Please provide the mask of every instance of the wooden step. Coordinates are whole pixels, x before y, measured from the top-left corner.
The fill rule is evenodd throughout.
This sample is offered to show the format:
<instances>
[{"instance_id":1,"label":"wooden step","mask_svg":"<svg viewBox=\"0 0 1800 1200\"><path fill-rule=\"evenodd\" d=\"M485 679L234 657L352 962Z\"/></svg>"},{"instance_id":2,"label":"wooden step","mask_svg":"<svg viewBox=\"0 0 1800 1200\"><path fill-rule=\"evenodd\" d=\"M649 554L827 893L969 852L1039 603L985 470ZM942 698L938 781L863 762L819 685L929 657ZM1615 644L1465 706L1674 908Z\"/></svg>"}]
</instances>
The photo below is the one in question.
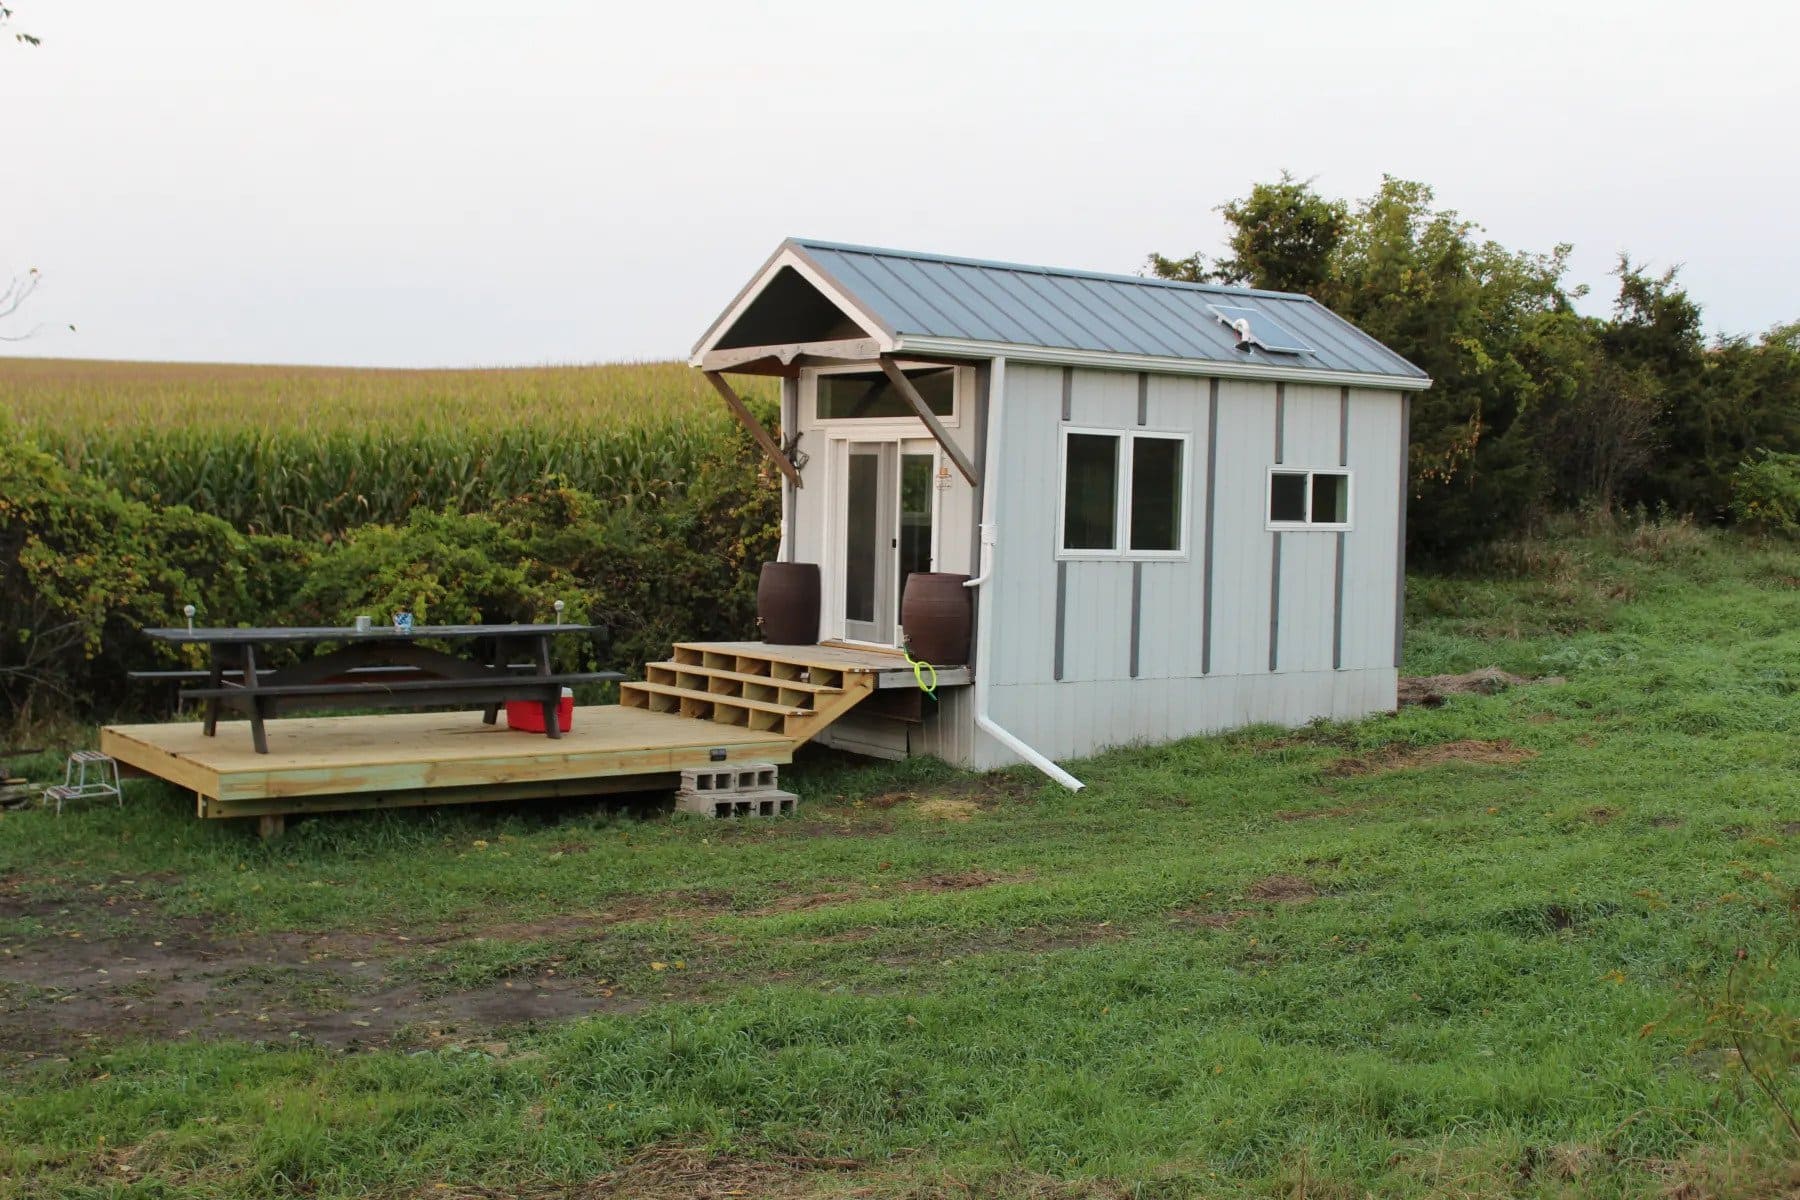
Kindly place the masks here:
<instances>
[{"instance_id":1,"label":"wooden step","mask_svg":"<svg viewBox=\"0 0 1800 1200\"><path fill-rule=\"evenodd\" d=\"M781 716L806 716L810 710L799 707L743 698L735 695L692 689L670 684L647 682L628 682L621 685L621 692L638 692L746 709Z\"/></svg>"},{"instance_id":2,"label":"wooden step","mask_svg":"<svg viewBox=\"0 0 1800 1200\"><path fill-rule=\"evenodd\" d=\"M703 665L721 669L783 677L793 677L803 673L812 679L835 683L854 671L852 667L830 661L830 655L819 656L815 648L782 648L757 644L724 644L726 648L710 643L674 643L672 659L679 666Z\"/></svg>"},{"instance_id":3,"label":"wooden step","mask_svg":"<svg viewBox=\"0 0 1800 1200\"><path fill-rule=\"evenodd\" d=\"M668 661L648 665L646 671L664 670L673 673L696 675L739 683L746 683L817 694L842 694L843 688L836 686L820 684L705 666Z\"/></svg>"}]
</instances>

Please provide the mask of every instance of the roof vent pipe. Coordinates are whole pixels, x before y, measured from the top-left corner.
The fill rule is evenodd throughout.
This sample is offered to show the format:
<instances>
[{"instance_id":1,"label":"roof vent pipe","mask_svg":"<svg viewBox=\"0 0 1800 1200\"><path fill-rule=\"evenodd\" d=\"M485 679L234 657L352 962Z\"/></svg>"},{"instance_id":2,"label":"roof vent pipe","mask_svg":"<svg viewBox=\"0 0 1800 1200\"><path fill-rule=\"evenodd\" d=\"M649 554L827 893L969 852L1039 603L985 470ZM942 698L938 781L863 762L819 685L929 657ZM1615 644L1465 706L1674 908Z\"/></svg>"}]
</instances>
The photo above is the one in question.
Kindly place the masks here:
<instances>
[{"instance_id":1,"label":"roof vent pipe","mask_svg":"<svg viewBox=\"0 0 1800 1200\"><path fill-rule=\"evenodd\" d=\"M985 464L981 477L984 482L980 541L983 558L978 576L965 582L966 587L978 588L974 687L975 720L977 727L1059 784L1073 792L1082 790L1085 785L1050 759L995 722L989 714L989 678L991 650L989 631L993 629L989 584L993 576L997 531L996 516L1001 438L1004 425L1005 357L994 357L990 373Z\"/></svg>"}]
</instances>

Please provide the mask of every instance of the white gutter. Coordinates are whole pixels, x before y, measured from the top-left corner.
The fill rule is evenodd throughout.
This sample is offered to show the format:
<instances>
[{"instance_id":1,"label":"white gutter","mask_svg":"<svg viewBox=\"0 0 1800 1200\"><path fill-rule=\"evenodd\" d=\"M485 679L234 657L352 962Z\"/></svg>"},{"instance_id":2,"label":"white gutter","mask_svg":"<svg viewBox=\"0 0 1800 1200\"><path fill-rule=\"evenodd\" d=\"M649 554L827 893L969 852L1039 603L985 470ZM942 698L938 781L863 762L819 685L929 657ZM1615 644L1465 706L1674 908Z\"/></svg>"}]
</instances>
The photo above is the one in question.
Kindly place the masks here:
<instances>
[{"instance_id":1,"label":"white gutter","mask_svg":"<svg viewBox=\"0 0 1800 1200\"><path fill-rule=\"evenodd\" d=\"M1326 370L1256 361L1234 362L998 343L934 336L902 335L893 353L902 357L908 352L959 357L987 358L999 354L1018 361L1130 371L1322 384L1402 391L1421 391L1433 385L1429 377Z\"/></svg>"},{"instance_id":2,"label":"white gutter","mask_svg":"<svg viewBox=\"0 0 1800 1200\"><path fill-rule=\"evenodd\" d=\"M994 574L994 548L997 541L996 515L1000 457L999 448L1003 426L1006 358L994 357L989 377L986 449L982 478L984 485L981 519L981 574L965 582L965 587L978 589L974 692L976 726L1021 758L1070 791L1081 791L1085 785L1050 759L995 722L989 714L989 679L991 656L992 605L988 586Z\"/></svg>"}]
</instances>

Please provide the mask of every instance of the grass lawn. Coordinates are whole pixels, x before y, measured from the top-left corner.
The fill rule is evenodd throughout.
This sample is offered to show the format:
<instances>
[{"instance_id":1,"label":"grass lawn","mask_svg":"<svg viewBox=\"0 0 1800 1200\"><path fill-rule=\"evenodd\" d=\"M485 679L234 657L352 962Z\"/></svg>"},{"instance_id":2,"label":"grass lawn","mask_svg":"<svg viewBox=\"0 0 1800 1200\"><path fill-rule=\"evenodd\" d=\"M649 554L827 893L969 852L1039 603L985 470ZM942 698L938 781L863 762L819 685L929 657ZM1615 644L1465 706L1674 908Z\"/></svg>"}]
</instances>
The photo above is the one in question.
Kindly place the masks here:
<instances>
[{"instance_id":1,"label":"grass lawn","mask_svg":"<svg viewBox=\"0 0 1800 1200\"><path fill-rule=\"evenodd\" d=\"M1800 552L1654 525L1634 532L1504 548L1489 579L1415 578L1411 584L1408 674L1500 667L1549 682L1345 726L1267 729L1110 754L1076 765L1089 790L1072 796L1023 771L976 778L926 763L874 767L822 755L785 774L804 799L800 818L738 826L579 804L350 815L298 821L273 845L191 815L191 800L139 783L125 808L0 816L0 1196L266 1197L689 1196L1782 1195L1800 1187L1800 1142L1707 1017L1731 969L1767 1029L1800 1016L1793 890L1800 871ZM1800 1099L1792 1040L1749 1057L1791 1104Z\"/></svg>"}]
</instances>

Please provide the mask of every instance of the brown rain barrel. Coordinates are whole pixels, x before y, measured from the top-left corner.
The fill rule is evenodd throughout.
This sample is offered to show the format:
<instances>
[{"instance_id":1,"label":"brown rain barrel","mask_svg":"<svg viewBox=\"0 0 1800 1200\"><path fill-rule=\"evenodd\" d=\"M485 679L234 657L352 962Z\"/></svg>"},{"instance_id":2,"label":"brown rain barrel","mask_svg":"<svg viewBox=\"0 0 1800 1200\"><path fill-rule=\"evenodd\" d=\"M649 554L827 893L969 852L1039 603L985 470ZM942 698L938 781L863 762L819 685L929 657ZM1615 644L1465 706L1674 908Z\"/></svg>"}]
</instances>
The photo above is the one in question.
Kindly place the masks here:
<instances>
[{"instance_id":1,"label":"brown rain barrel","mask_svg":"<svg viewBox=\"0 0 1800 1200\"><path fill-rule=\"evenodd\" d=\"M919 572L907 576L902 602L901 622L912 657L940 666L967 666L971 638L972 614L969 591L964 585L969 578L967 574Z\"/></svg>"},{"instance_id":2,"label":"brown rain barrel","mask_svg":"<svg viewBox=\"0 0 1800 1200\"><path fill-rule=\"evenodd\" d=\"M767 562L762 565L757 592L758 624L764 642L777 645L814 645L818 639L821 599L819 566L813 563Z\"/></svg>"}]
</instances>

